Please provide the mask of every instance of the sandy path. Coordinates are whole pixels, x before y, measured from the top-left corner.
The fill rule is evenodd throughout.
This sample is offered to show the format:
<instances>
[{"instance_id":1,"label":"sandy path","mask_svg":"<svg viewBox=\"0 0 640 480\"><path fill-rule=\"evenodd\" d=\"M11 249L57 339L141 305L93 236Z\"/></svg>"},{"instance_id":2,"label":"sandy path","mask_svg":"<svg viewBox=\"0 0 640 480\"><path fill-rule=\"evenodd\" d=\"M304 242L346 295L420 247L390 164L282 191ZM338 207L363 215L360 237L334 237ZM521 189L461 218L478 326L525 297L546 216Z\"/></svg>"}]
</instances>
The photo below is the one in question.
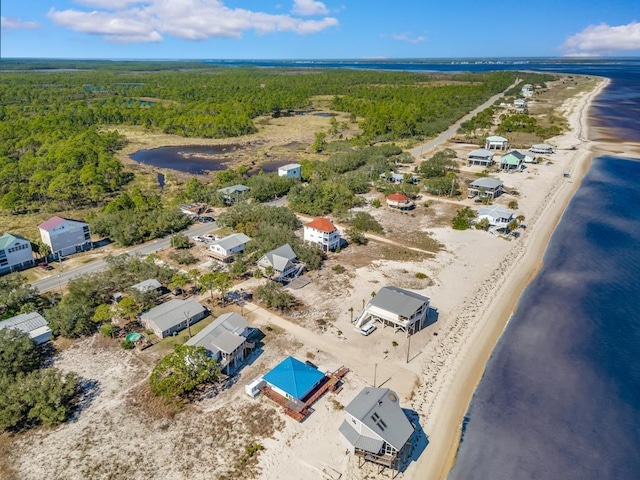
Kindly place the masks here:
<instances>
[{"instance_id":1,"label":"sandy path","mask_svg":"<svg viewBox=\"0 0 640 480\"><path fill-rule=\"evenodd\" d=\"M588 111L593 99L609 84L606 79L594 91L571 99L566 106L571 131L555 140L559 148L577 146L577 150L566 153L571 165L571 181L558 180L553 184L546 202L538 208L533 217L528 219L529 228L521 243L507 254L497 271L492 274L489 282L483 283L473 297L452 320L434 347L434 354L426 363L423 372L424 384L413 407L425 415L425 429L429 435L430 443L409 477L430 479L445 478L454 462L460 436L461 424L476 386L480 379L492 351L517 304L518 298L541 266L543 256L550 238L569 201L577 189L590 164L595 144L588 140Z\"/></svg>"}]
</instances>

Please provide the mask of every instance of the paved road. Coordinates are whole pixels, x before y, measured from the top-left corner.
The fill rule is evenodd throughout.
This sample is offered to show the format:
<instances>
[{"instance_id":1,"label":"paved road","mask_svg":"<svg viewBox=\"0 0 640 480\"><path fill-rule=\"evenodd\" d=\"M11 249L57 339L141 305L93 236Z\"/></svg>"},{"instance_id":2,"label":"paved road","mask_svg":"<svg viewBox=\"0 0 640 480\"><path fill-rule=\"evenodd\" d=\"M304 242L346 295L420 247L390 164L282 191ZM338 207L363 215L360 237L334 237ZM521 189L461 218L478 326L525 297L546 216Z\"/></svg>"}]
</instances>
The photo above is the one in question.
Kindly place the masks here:
<instances>
[{"instance_id":1,"label":"paved road","mask_svg":"<svg viewBox=\"0 0 640 480\"><path fill-rule=\"evenodd\" d=\"M95 260L95 261L70 269L61 273L57 273L47 278L31 283L41 292L45 292L61 288L67 284L71 279L91 274L105 270L108 266L104 260ZM170 235L162 239L157 239L138 246L132 247L126 252L130 255L140 255L145 256L155 252L169 247L170 241ZM214 221L209 223L197 224L182 232L190 237L198 235L202 235L218 228Z\"/></svg>"},{"instance_id":2,"label":"paved road","mask_svg":"<svg viewBox=\"0 0 640 480\"><path fill-rule=\"evenodd\" d=\"M462 123L468 120L493 104L495 101L504 96L505 92L517 85L519 81L518 79L514 84L510 86L502 92L495 95L451 126L445 131L440 134L434 139L424 144L410 150L411 155L417 158L442 144L450 139L457 131Z\"/></svg>"}]
</instances>

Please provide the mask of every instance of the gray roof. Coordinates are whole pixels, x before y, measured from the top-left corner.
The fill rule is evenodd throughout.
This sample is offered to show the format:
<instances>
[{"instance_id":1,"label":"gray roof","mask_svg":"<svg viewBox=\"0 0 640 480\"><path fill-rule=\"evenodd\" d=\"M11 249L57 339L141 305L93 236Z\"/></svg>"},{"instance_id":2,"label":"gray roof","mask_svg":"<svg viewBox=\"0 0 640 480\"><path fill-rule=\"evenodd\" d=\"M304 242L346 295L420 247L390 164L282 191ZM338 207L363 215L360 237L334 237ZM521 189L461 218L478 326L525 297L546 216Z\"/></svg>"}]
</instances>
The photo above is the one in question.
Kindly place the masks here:
<instances>
[{"instance_id":1,"label":"gray roof","mask_svg":"<svg viewBox=\"0 0 640 480\"><path fill-rule=\"evenodd\" d=\"M21 331L28 334L33 331L46 327L46 330L50 330L46 319L37 312L29 312L31 313L21 314L2 321L0 321L0 329L9 328Z\"/></svg>"},{"instance_id":2,"label":"gray roof","mask_svg":"<svg viewBox=\"0 0 640 480\"><path fill-rule=\"evenodd\" d=\"M340 425L339 430L344 436L350 444L356 448L376 454L379 453L385 441L359 434L346 420Z\"/></svg>"},{"instance_id":3,"label":"gray roof","mask_svg":"<svg viewBox=\"0 0 640 480\"><path fill-rule=\"evenodd\" d=\"M494 189L499 187L503 185L502 181L498 179L489 177L481 177L470 184L472 187L477 188Z\"/></svg>"},{"instance_id":4,"label":"gray roof","mask_svg":"<svg viewBox=\"0 0 640 480\"><path fill-rule=\"evenodd\" d=\"M146 293L152 291L160 289L163 286L155 279L149 279L131 286L130 289L135 289L142 293Z\"/></svg>"},{"instance_id":5,"label":"gray roof","mask_svg":"<svg viewBox=\"0 0 640 480\"><path fill-rule=\"evenodd\" d=\"M486 138L487 141L494 142L504 142L508 141L508 139L504 137L498 136L490 136Z\"/></svg>"},{"instance_id":6,"label":"gray roof","mask_svg":"<svg viewBox=\"0 0 640 480\"><path fill-rule=\"evenodd\" d=\"M218 192L227 195L246 192L250 190L250 188L244 185L238 184L219 189Z\"/></svg>"},{"instance_id":7,"label":"gray roof","mask_svg":"<svg viewBox=\"0 0 640 480\"><path fill-rule=\"evenodd\" d=\"M141 314L141 317L153 322L160 330L165 331L182 322L185 321L187 314L190 318L194 318L206 310L197 300L192 298L187 300L173 299L149 310Z\"/></svg>"},{"instance_id":8,"label":"gray roof","mask_svg":"<svg viewBox=\"0 0 640 480\"><path fill-rule=\"evenodd\" d=\"M366 387L345 407L345 411L360 421L397 450L401 450L414 432L414 427L408 419L400 406L397 394L388 388L380 388Z\"/></svg>"},{"instance_id":9,"label":"gray roof","mask_svg":"<svg viewBox=\"0 0 640 480\"><path fill-rule=\"evenodd\" d=\"M467 155L469 159L470 158L490 158L494 156L494 153L489 151L485 149L476 149L471 152Z\"/></svg>"},{"instance_id":10,"label":"gray roof","mask_svg":"<svg viewBox=\"0 0 640 480\"><path fill-rule=\"evenodd\" d=\"M229 250L245 244L252 239L246 235L242 233L235 233L222 238L216 241L212 242L211 246L212 245L218 245L225 250Z\"/></svg>"},{"instance_id":11,"label":"gray roof","mask_svg":"<svg viewBox=\"0 0 640 480\"><path fill-rule=\"evenodd\" d=\"M488 207L483 207L478 210L478 215L486 215L490 216L494 218L509 218L514 215L512 212L500 205L495 205Z\"/></svg>"},{"instance_id":12,"label":"gray roof","mask_svg":"<svg viewBox=\"0 0 640 480\"><path fill-rule=\"evenodd\" d=\"M376 295L368 302L368 304L398 315L405 317L409 317L415 313L424 303L429 303L429 298L401 288L392 286L387 286L380 289Z\"/></svg>"},{"instance_id":13,"label":"gray roof","mask_svg":"<svg viewBox=\"0 0 640 480\"><path fill-rule=\"evenodd\" d=\"M267 253L261 258L259 263L265 263L265 261L273 267L278 272L283 272L291 262L295 260L297 257L291 246L288 243L278 248Z\"/></svg>"},{"instance_id":14,"label":"gray roof","mask_svg":"<svg viewBox=\"0 0 640 480\"><path fill-rule=\"evenodd\" d=\"M196 335L186 342L186 345L201 346L214 353L221 351L230 354L244 343L245 339L242 335L249 326L245 318L235 312L231 312L222 315L215 320Z\"/></svg>"},{"instance_id":15,"label":"gray roof","mask_svg":"<svg viewBox=\"0 0 640 480\"><path fill-rule=\"evenodd\" d=\"M515 150L513 150L502 157L502 159L511 155L521 161L524 161L527 156L519 151Z\"/></svg>"}]
</instances>

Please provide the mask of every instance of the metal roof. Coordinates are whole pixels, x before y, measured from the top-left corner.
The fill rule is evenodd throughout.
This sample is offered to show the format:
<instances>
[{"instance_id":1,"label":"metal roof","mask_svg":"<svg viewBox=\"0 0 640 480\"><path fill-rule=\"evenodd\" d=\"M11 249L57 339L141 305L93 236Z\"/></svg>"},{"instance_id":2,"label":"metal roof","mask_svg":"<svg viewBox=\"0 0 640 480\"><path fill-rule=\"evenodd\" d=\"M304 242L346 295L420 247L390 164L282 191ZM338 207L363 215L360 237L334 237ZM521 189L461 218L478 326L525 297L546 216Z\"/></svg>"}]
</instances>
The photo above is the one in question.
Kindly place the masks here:
<instances>
[{"instance_id":1,"label":"metal roof","mask_svg":"<svg viewBox=\"0 0 640 480\"><path fill-rule=\"evenodd\" d=\"M356 448L376 454L380 452L384 443L384 440L365 436L360 434L345 420L340 426L339 430L351 445L352 445Z\"/></svg>"},{"instance_id":2,"label":"metal roof","mask_svg":"<svg viewBox=\"0 0 640 480\"><path fill-rule=\"evenodd\" d=\"M52 229L65 223L77 224L78 225L84 225L82 226L88 225L87 223L75 220L63 218L58 216L55 216L50 219L38 225L38 228L43 230L48 231Z\"/></svg>"},{"instance_id":3,"label":"metal roof","mask_svg":"<svg viewBox=\"0 0 640 480\"><path fill-rule=\"evenodd\" d=\"M210 324L197 334L186 342L186 345L197 346L201 346L214 353L221 351L229 354L233 352L245 342L245 337L241 335L248 329L248 323L245 318L234 312L221 315Z\"/></svg>"},{"instance_id":4,"label":"metal roof","mask_svg":"<svg viewBox=\"0 0 640 480\"><path fill-rule=\"evenodd\" d=\"M13 242L17 240L21 240L29 242L27 239L19 235L8 233L4 233L0 238L0 250L3 250L10 246Z\"/></svg>"},{"instance_id":5,"label":"metal roof","mask_svg":"<svg viewBox=\"0 0 640 480\"><path fill-rule=\"evenodd\" d=\"M303 226L324 232L330 233L337 230L335 226L332 221L327 218L323 217L318 217L313 220L305 224Z\"/></svg>"},{"instance_id":6,"label":"metal roof","mask_svg":"<svg viewBox=\"0 0 640 480\"><path fill-rule=\"evenodd\" d=\"M345 411L360 421L381 438L397 450L401 450L414 432L414 427L408 419L400 406L397 394L388 388L380 388L366 387L345 407Z\"/></svg>"},{"instance_id":7,"label":"metal roof","mask_svg":"<svg viewBox=\"0 0 640 480\"><path fill-rule=\"evenodd\" d=\"M428 306L429 298L402 288L391 286L387 286L380 289L376 295L369 301L367 305L371 305L403 317L410 317L420 308L426 303Z\"/></svg>"},{"instance_id":8,"label":"metal roof","mask_svg":"<svg viewBox=\"0 0 640 480\"><path fill-rule=\"evenodd\" d=\"M492 142L507 142L508 140L507 138L499 136L490 136L486 138L487 141Z\"/></svg>"},{"instance_id":9,"label":"metal roof","mask_svg":"<svg viewBox=\"0 0 640 480\"><path fill-rule=\"evenodd\" d=\"M141 317L153 322L162 331L166 331L178 324L185 321L187 315L192 319L206 310L197 300L193 299L182 300L180 299L173 299L141 314Z\"/></svg>"},{"instance_id":10,"label":"metal roof","mask_svg":"<svg viewBox=\"0 0 640 480\"><path fill-rule=\"evenodd\" d=\"M302 400L309 392L325 375L317 369L289 356L262 377L266 382L280 389L298 400Z\"/></svg>"},{"instance_id":11,"label":"metal roof","mask_svg":"<svg viewBox=\"0 0 640 480\"><path fill-rule=\"evenodd\" d=\"M230 194L241 193L246 192L250 190L250 188L244 185L238 184L222 188L217 191L220 193L229 195Z\"/></svg>"},{"instance_id":12,"label":"metal roof","mask_svg":"<svg viewBox=\"0 0 640 480\"><path fill-rule=\"evenodd\" d=\"M21 314L2 321L0 323L0 329L9 328L16 329L28 334L44 327L50 330L46 319L37 312L29 312L31 313Z\"/></svg>"},{"instance_id":13,"label":"metal roof","mask_svg":"<svg viewBox=\"0 0 640 480\"><path fill-rule=\"evenodd\" d=\"M482 177L469 184L475 188L483 188L494 189L503 185L502 181L498 179L489 177Z\"/></svg>"},{"instance_id":14,"label":"metal roof","mask_svg":"<svg viewBox=\"0 0 640 480\"><path fill-rule=\"evenodd\" d=\"M265 254L258 262L264 264L265 262L272 266L276 272L284 272L290 263L297 258L295 253L289 243L282 246Z\"/></svg>"},{"instance_id":15,"label":"metal roof","mask_svg":"<svg viewBox=\"0 0 640 480\"><path fill-rule=\"evenodd\" d=\"M130 289L134 289L142 293L147 293L147 292L160 289L162 286L157 279L148 279L144 281L131 286L130 285Z\"/></svg>"},{"instance_id":16,"label":"metal roof","mask_svg":"<svg viewBox=\"0 0 640 480\"><path fill-rule=\"evenodd\" d=\"M470 158L492 158L494 155L494 153L489 151L485 149L476 149L471 152L467 155L469 159Z\"/></svg>"},{"instance_id":17,"label":"metal roof","mask_svg":"<svg viewBox=\"0 0 640 480\"><path fill-rule=\"evenodd\" d=\"M223 249L227 251L245 244L252 239L246 235L242 233L235 233L222 238L218 240L211 243L211 245L218 245Z\"/></svg>"},{"instance_id":18,"label":"metal roof","mask_svg":"<svg viewBox=\"0 0 640 480\"><path fill-rule=\"evenodd\" d=\"M495 205L490 207L483 207L478 210L478 215L484 215L489 216L495 219L498 218L511 218L514 214L500 205Z\"/></svg>"},{"instance_id":19,"label":"metal roof","mask_svg":"<svg viewBox=\"0 0 640 480\"><path fill-rule=\"evenodd\" d=\"M279 171L280 170L286 171L301 167L301 165L296 163L292 163L290 164L284 165L279 167Z\"/></svg>"}]
</instances>

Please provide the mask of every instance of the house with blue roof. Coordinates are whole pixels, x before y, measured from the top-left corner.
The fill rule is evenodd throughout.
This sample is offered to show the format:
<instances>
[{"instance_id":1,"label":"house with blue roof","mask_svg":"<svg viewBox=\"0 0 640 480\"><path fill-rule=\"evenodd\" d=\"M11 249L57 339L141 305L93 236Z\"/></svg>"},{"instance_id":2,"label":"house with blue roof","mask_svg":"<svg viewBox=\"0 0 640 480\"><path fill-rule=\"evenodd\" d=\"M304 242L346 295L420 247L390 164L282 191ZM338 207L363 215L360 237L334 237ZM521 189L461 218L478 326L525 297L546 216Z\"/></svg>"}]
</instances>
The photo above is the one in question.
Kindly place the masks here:
<instances>
[{"instance_id":1,"label":"house with blue roof","mask_svg":"<svg viewBox=\"0 0 640 480\"><path fill-rule=\"evenodd\" d=\"M316 368L306 364L290 356L264 375L263 379L269 387L282 396L290 400L294 399L302 402L324 379L325 375Z\"/></svg>"}]
</instances>

